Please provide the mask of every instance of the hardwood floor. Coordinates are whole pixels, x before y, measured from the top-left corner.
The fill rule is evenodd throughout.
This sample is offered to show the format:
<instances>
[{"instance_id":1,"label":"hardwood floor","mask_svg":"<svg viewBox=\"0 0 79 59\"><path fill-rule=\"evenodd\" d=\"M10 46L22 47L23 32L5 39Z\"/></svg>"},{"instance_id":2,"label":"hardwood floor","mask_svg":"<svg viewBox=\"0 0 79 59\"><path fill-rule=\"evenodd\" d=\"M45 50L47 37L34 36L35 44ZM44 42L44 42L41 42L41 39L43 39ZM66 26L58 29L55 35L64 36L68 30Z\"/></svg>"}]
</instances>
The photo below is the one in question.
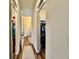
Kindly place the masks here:
<instances>
[{"instance_id":1,"label":"hardwood floor","mask_svg":"<svg viewBox=\"0 0 79 59\"><path fill-rule=\"evenodd\" d=\"M45 53L43 49L41 52L37 54L38 53L34 53L36 54L36 58L34 59L45 59ZM19 56L18 54L17 58L12 58L15 59L22 59L22 51L20 51Z\"/></svg>"},{"instance_id":2,"label":"hardwood floor","mask_svg":"<svg viewBox=\"0 0 79 59\"><path fill-rule=\"evenodd\" d=\"M43 59L39 53L37 56L37 59Z\"/></svg>"},{"instance_id":3,"label":"hardwood floor","mask_svg":"<svg viewBox=\"0 0 79 59\"><path fill-rule=\"evenodd\" d=\"M12 59L45 59L45 49L43 49L39 52L41 53L36 53L35 49L33 45L34 44L31 44L27 38L28 37L25 37L26 41L25 39L24 44L25 49L21 49L18 56L14 56L14 58ZM25 56L26 56L26 57L25 58Z\"/></svg>"},{"instance_id":4,"label":"hardwood floor","mask_svg":"<svg viewBox=\"0 0 79 59\"><path fill-rule=\"evenodd\" d=\"M40 53L37 54L37 56L38 58L36 59L45 59L45 49L42 49Z\"/></svg>"}]
</instances>

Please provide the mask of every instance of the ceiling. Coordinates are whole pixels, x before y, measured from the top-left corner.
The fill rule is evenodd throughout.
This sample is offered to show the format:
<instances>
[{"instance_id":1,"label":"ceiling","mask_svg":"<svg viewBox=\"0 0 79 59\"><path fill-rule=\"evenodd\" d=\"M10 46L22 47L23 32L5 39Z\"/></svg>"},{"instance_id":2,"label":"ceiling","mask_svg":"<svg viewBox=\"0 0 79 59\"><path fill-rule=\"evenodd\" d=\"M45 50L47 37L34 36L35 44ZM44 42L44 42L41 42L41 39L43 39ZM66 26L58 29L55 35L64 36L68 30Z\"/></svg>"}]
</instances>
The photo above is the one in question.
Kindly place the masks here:
<instances>
[{"instance_id":1,"label":"ceiling","mask_svg":"<svg viewBox=\"0 0 79 59\"><path fill-rule=\"evenodd\" d=\"M22 9L32 9L36 1L37 0L22 0Z\"/></svg>"}]
</instances>

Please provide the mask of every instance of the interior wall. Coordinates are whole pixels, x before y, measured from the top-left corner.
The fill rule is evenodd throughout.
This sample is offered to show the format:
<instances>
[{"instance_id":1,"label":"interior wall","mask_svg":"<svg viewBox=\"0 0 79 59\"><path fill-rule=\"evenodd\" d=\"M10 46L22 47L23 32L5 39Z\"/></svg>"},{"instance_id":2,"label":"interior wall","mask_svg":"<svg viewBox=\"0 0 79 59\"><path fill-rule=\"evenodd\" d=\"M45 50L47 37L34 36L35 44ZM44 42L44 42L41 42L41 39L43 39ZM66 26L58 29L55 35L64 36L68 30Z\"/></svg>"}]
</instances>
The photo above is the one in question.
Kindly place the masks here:
<instances>
[{"instance_id":1,"label":"interior wall","mask_svg":"<svg viewBox=\"0 0 79 59\"><path fill-rule=\"evenodd\" d=\"M38 2L41 0L37 0L34 7L33 8L33 14L32 27L32 42L35 48L36 52L39 52L37 48L37 8Z\"/></svg>"},{"instance_id":2,"label":"interior wall","mask_svg":"<svg viewBox=\"0 0 79 59\"><path fill-rule=\"evenodd\" d=\"M37 14L36 10L34 10L32 23L32 42L35 48L36 52L40 52L37 50Z\"/></svg>"},{"instance_id":3,"label":"interior wall","mask_svg":"<svg viewBox=\"0 0 79 59\"><path fill-rule=\"evenodd\" d=\"M14 14L12 16L13 10L14 10L12 5L11 4L11 0L10 0L9 11L10 9L9 13L10 17L9 15L10 19L9 17L10 23L9 22L10 30L10 58L13 59L13 41L12 32L11 28L12 30L12 17Z\"/></svg>"},{"instance_id":4,"label":"interior wall","mask_svg":"<svg viewBox=\"0 0 79 59\"><path fill-rule=\"evenodd\" d=\"M22 17L23 23L23 27L25 36L26 35L28 35L28 31L31 35L30 31L31 33L32 27L32 17L30 16L24 16Z\"/></svg>"},{"instance_id":5,"label":"interior wall","mask_svg":"<svg viewBox=\"0 0 79 59\"><path fill-rule=\"evenodd\" d=\"M26 9L22 9L23 15L24 16L32 16L33 14L33 10L32 9L24 8Z\"/></svg>"},{"instance_id":6,"label":"interior wall","mask_svg":"<svg viewBox=\"0 0 79 59\"><path fill-rule=\"evenodd\" d=\"M69 59L69 41L68 43L69 39L69 10L68 12L69 8L68 6L69 6L68 2L70 1L67 0L47 0L46 5L45 4L46 8L48 17L47 15L46 27L46 31L47 29L46 34L47 32L46 37L46 59Z\"/></svg>"},{"instance_id":7,"label":"interior wall","mask_svg":"<svg viewBox=\"0 0 79 59\"><path fill-rule=\"evenodd\" d=\"M20 26L21 14L21 8L19 4L19 1L17 0L17 9L16 7L17 12L15 14L16 18L15 19L15 26L16 30L15 28L16 36L16 38L15 41L16 39L15 44L16 44L15 47L15 55L18 55L19 54L20 46L21 34Z\"/></svg>"}]
</instances>

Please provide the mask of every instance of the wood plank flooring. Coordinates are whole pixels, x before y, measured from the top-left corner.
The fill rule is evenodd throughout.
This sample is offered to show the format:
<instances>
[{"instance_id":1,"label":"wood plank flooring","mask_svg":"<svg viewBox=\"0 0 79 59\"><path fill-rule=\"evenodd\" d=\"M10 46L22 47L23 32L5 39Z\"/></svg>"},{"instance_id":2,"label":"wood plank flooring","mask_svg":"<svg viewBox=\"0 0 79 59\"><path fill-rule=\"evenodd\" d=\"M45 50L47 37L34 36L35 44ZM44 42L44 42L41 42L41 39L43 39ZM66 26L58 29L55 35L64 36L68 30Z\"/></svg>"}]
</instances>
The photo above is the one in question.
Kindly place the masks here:
<instances>
[{"instance_id":1,"label":"wood plank flooring","mask_svg":"<svg viewBox=\"0 0 79 59\"><path fill-rule=\"evenodd\" d=\"M18 56L14 56L14 58L12 59L45 59L45 49L43 49L39 52L41 53L36 53L35 49L33 45L33 44L30 43L28 39L27 38L27 37L24 38L28 40L26 40L24 41L25 49L21 49ZM28 46L30 47L27 47ZM25 58L25 56L26 56L26 57Z\"/></svg>"}]
</instances>

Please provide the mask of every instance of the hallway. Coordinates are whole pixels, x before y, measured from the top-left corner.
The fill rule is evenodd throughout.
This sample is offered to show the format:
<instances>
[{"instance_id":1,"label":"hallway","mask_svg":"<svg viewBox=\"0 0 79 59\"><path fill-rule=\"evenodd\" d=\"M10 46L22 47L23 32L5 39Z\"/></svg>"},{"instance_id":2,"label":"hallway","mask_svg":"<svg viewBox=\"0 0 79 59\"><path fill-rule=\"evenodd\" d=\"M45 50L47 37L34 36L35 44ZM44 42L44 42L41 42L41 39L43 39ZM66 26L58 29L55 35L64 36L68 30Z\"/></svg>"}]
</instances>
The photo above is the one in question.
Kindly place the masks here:
<instances>
[{"instance_id":1,"label":"hallway","mask_svg":"<svg viewBox=\"0 0 79 59\"><path fill-rule=\"evenodd\" d=\"M10 0L10 35L11 33L10 38L11 36L10 43L10 49L11 59L68 59L69 57L69 53L68 55L69 48L68 50L69 46L69 19L67 18L69 18L68 14L69 16L68 9L68 0Z\"/></svg>"},{"instance_id":2,"label":"hallway","mask_svg":"<svg viewBox=\"0 0 79 59\"><path fill-rule=\"evenodd\" d=\"M44 7L46 0L19 0L21 1L17 0L10 0L11 8L10 6L11 10L10 8L11 14L11 59L45 59L45 52L46 54L45 49L46 51L45 47L46 31L45 29L46 25L46 14L45 5Z\"/></svg>"}]
</instances>

